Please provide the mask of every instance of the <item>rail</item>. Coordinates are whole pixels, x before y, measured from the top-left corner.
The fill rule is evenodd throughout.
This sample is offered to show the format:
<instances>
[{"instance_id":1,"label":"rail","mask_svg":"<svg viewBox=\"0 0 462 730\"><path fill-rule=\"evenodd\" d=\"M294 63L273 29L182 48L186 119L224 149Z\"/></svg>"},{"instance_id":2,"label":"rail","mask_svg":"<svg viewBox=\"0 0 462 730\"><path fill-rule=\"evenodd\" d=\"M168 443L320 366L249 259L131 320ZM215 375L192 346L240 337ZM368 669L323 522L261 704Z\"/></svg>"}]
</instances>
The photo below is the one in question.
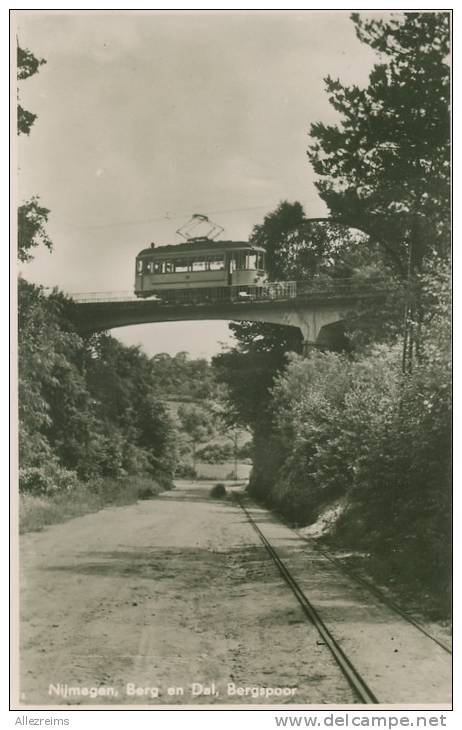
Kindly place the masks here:
<instances>
[{"instance_id":1,"label":"rail","mask_svg":"<svg viewBox=\"0 0 462 730\"><path fill-rule=\"evenodd\" d=\"M379 701L367 683L345 653L340 644L334 637L309 599L278 553L269 541L241 499L238 496L237 501L248 521L257 534L275 565L298 601L306 617L316 628L340 669L361 703L368 704L378 704Z\"/></svg>"},{"instance_id":2,"label":"rail","mask_svg":"<svg viewBox=\"0 0 462 730\"><path fill-rule=\"evenodd\" d=\"M380 277L373 277L362 279L358 277L342 278L321 277L302 281L271 282L260 286L237 286L206 288L192 288L165 290L161 290L156 294L144 297L138 297L131 291L119 291L74 293L68 294L77 304L123 302L156 302L160 305L171 304L198 304L228 301L235 303L250 301L279 301L323 295L330 296L359 295L379 293L390 290L390 282Z\"/></svg>"}]
</instances>

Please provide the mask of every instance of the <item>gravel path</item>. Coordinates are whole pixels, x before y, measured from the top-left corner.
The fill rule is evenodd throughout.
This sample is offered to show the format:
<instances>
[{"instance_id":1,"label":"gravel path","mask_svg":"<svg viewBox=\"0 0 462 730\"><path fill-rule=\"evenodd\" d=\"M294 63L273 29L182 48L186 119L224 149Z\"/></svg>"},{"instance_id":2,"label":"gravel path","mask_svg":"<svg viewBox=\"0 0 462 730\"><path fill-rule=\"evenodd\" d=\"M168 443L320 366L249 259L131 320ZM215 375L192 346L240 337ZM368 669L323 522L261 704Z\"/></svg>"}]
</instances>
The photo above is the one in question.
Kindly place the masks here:
<instances>
[{"instance_id":1,"label":"gravel path","mask_svg":"<svg viewBox=\"0 0 462 730\"><path fill-rule=\"evenodd\" d=\"M175 490L150 501L104 510L21 537L21 593L20 706L59 706L258 705L352 704L357 700L315 629L306 620L294 596L289 591L239 506L229 500L212 500L208 495L211 484L183 482ZM296 534L275 522L266 512L258 511L264 529L269 528L297 572L303 569ZM361 631L367 630L368 616L362 595ZM332 572L327 572L326 602L332 590ZM427 698L427 702L447 701L447 694ZM348 606L348 624L358 631ZM337 624L341 603L336 596Z\"/></svg>"}]
</instances>

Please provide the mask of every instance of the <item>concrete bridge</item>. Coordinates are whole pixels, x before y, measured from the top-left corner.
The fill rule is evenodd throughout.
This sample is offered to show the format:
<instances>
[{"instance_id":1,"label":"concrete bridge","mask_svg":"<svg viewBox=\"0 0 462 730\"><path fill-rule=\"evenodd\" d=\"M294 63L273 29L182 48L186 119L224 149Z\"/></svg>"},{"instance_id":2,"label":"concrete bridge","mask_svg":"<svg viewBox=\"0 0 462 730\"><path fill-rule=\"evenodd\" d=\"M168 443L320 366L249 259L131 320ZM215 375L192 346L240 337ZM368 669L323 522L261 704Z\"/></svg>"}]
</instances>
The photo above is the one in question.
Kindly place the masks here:
<instances>
[{"instance_id":1,"label":"concrete bridge","mask_svg":"<svg viewBox=\"0 0 462 730\"><path fill-rule=\"evenodd\" d=\"M237 287L228 287L208 291L208 299L199 301L198 296L203 296L203 290L193 289L175 292L178 301L164 301L157 297L140 299L129 293L104 293L72 295L71 317L80 333L84 334L138 324L175 321L205 320L256 321L300 328L306 348L319 345L333 346L342 330L342 324L348 314L363 306L366 301L374 302L378 307L385 298L387 289L383 280L374 279L363 282L353 279L334 279L317 283L316 281L271 283L257 289L250 288L244 292Z\"/></svg>"}]
</instances>

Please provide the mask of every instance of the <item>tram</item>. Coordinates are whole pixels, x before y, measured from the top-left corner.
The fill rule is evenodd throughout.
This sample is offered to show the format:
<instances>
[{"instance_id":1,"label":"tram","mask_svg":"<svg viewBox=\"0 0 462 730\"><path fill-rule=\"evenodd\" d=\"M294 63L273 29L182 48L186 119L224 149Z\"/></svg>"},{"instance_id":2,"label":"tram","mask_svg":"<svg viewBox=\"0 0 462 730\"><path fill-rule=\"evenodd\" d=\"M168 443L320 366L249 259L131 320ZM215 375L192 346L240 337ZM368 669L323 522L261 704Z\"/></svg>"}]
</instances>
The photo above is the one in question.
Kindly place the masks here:
<instances>
[{"instance_id":1,"label":"tram","mask_svg":"<svg viewBox=\"0 0 462 730\"><path fill-rule=\"evenodd\" d=\"M140 251L136 258L135 295L140 298L155 297L167 302L207 300L211 298L226 298L237 293L245 296L246 291L261 287L267 282L265 267L265 250L248 242L219 240L214 240L205 236L190 238L180 244L156 246L153 242L150 247Z\"/></svg>"}]
</instances>

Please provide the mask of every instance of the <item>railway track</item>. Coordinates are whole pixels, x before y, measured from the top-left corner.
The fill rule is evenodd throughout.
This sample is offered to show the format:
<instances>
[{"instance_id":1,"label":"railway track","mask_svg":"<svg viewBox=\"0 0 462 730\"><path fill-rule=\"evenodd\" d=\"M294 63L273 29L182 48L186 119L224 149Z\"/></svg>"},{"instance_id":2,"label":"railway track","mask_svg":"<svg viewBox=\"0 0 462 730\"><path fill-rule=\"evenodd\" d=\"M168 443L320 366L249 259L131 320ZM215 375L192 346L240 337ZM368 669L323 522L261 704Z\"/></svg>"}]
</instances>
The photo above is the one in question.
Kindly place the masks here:
<instances>
[{"instance_id":1,"label":"railway track","mask_svg":"<svg viewBox=\"0 0 462 730\"><path fill-rule=\"evenodd\" d=\"M315 626L338 666L351 687L362 704L378 704L379 701L364 679L352 663L325 624L317 611L275 549L265 536L240 498L237 498L237 502L245 514L249 523L257 534L279 572L295 596L309 622Z\"/></svg>"},{"instance_id":2,"label":"railway track","mask_svg":"<svg viewBox=\"0 0 462 730\"><path fill-rule=\"evenodd\" d=\"M428 630L415 620L397 604L391 599L386 596L380 589L375 587L352 570L342 564L342 562L323 549L316 545L312 547L321 555L328 560L347 576L366 589L375 596L385 605L407 622L411 624L423 634L449 654L452 655L452 649L448 644L431 634ZM300 536L302 540L307 539Z\"/></svg>"}]
</instances>

